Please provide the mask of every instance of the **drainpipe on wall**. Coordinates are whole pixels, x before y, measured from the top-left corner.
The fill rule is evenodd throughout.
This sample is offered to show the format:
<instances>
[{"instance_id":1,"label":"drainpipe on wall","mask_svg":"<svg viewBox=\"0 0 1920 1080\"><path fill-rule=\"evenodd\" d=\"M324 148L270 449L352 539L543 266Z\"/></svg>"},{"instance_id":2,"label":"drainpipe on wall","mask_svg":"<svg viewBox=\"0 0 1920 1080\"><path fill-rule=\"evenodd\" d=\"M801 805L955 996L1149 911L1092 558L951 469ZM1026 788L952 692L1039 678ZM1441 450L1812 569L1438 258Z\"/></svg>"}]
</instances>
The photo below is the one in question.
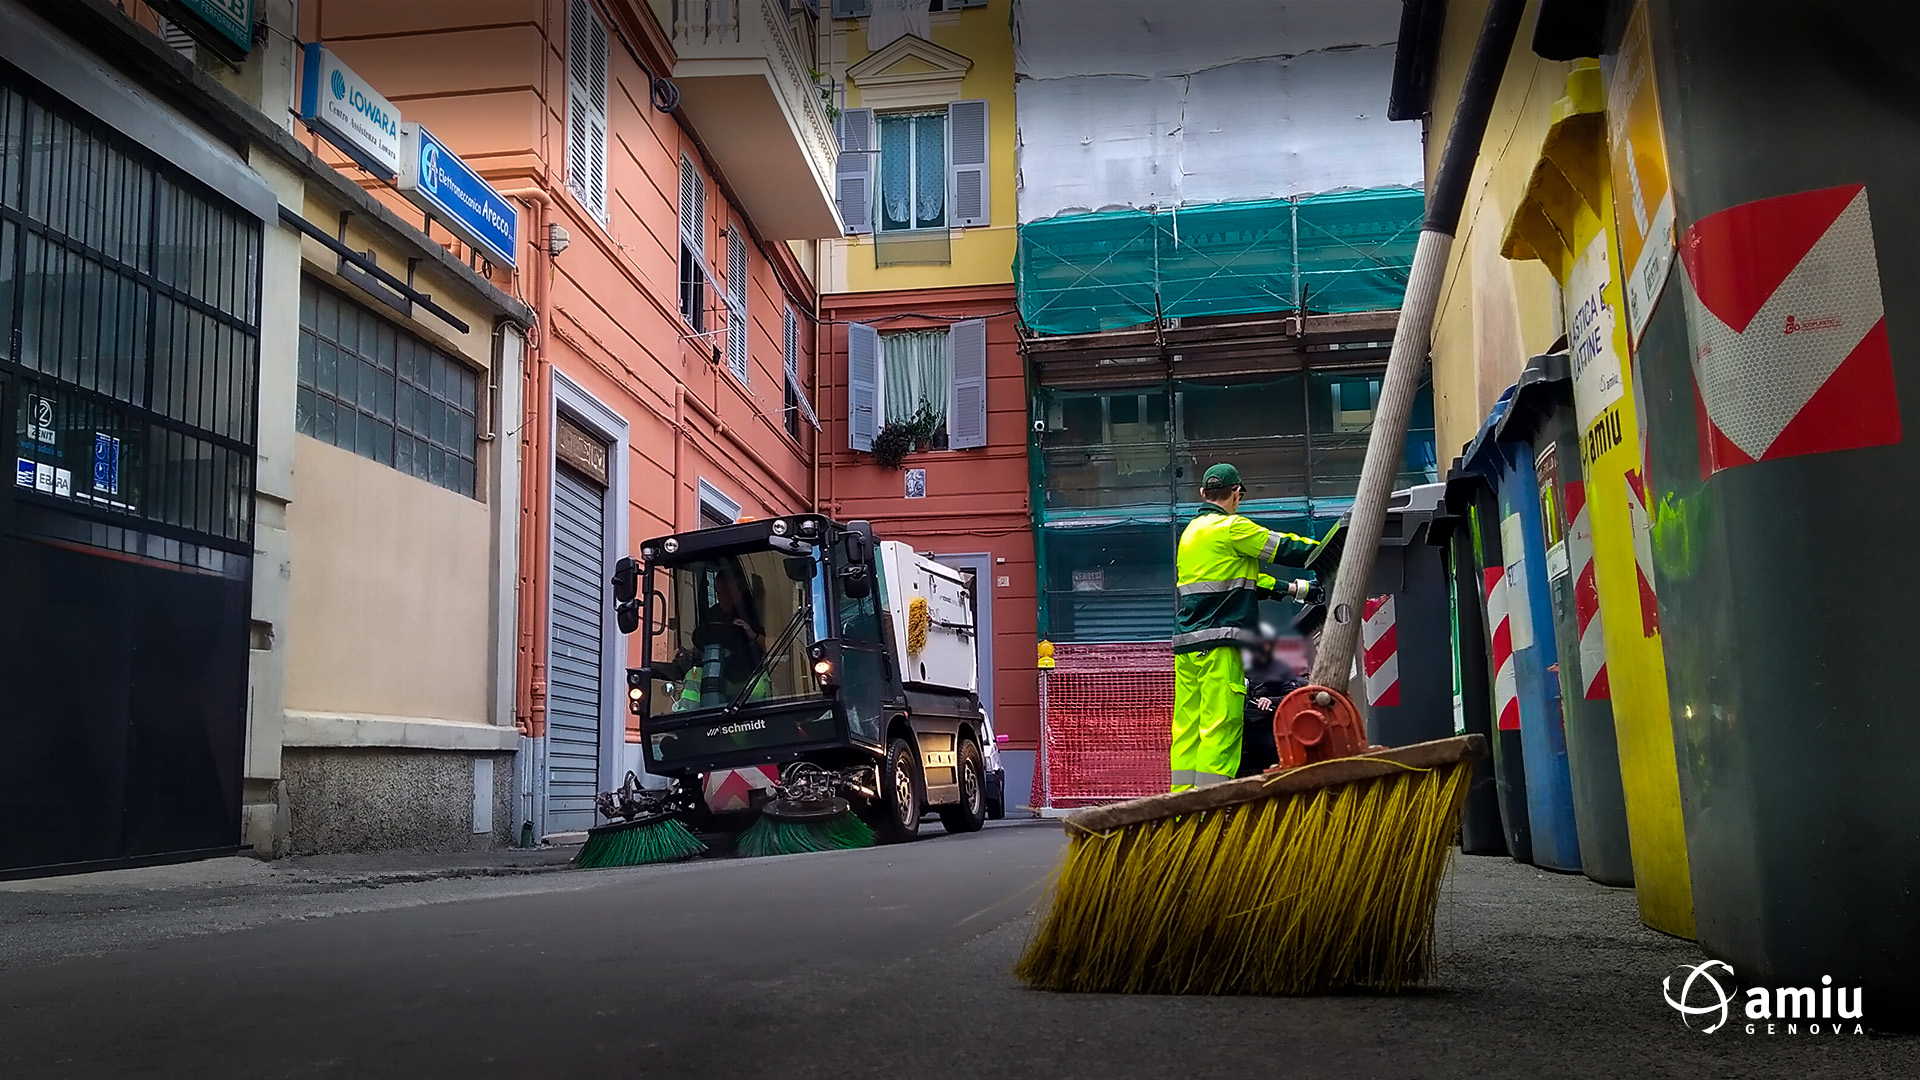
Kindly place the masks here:
<instances>
[{"instance_id":1,"label":"drainpipe on wall","mask_svg":"<svg viewBox=\"0 0 1920 1080\"><path fill-rule=\"evenodd\" d=\"M534 255L524 279L535 296L533 305L538 323L528 342L519 430L522 466L520 470L518 648L516 676L516 716L522 735L534 739L545 733L547 691L544 640L547 631L539 599L544 593L545 552L543 543L549 473L537 451L547 444L545 428L552 361L548 345L552 324L551 274L541 274L542 267L550 271L552 259L542 244L554 211L552 197L539 187L504 190L501 195L527 203L532 221L529 231Z\"/></svg>"}]
</instances>

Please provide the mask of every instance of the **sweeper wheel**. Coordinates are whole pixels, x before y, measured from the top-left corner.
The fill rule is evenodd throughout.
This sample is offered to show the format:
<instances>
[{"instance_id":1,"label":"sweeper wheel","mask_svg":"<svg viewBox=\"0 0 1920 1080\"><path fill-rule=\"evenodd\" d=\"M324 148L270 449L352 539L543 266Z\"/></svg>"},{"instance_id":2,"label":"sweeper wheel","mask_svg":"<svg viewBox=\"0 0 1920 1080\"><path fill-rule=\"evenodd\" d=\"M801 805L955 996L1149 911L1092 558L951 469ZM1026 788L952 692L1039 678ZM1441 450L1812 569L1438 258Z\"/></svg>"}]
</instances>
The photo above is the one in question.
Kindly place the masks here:
<instances>
[{"instance_id":1,"label":"sweeper wheel","mask_svg":"<svg viewBox=\"0 0 1920 1080\"><path fill-rule=\"evenodd\" d=\"M918 756L913 746L904 737L891 740L882 770L880 798L875 805L872 823L882 843L902 843L917 838L922 808Z\"/></svg>"},{"instance_id":2,"label":"sweeper wheel","mask_svg":"<svg viewBox=\"0 0 1920 1080\"><path fill-rule=\"evenodd\" d=\"M987 820L986 785L982 756L977 745L969 739L961 743L958 759L959 783L961 798L959 804L938 807L938 813L946 832L950 834L978 832Z\"/></svg>"}]
</instances>

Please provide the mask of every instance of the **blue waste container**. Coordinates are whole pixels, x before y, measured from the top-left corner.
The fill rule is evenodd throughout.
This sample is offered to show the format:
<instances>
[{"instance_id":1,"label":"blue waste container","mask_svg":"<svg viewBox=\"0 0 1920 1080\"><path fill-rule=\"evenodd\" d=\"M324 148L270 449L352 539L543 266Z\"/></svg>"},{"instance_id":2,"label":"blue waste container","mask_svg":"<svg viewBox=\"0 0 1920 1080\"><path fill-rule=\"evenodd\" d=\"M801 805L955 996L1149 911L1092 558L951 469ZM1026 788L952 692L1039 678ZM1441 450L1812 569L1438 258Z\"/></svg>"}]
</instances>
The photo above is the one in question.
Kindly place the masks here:
<instances>
[{"instance_id":1,"label":"blue waste container","mask_svg":"<svg viewBox=\"0 0 1920 1080\"><path fill-rule=\"evenodd\" d=\"M1633 882L1632 854L1596 586L1593 549L1568 353L1559 350L1532 358L1523 372L1513 402L1495 433L1500 442L1529 444L1537 479L1552 622L1547 627L1535 626L1536 634L1550 635L1556 647L1562 723L1582 867L1587 876L1605 885L1630 886Z\"/></svg>"},{"instance_id":2,"label":"blue waste container","mask_svg":"<svg viewBox=\"0 0 1920 1080\"><path fill-rule=\"evenodd\" d=\"M1500 535L1515 682L1527 783L1527 803L1534 865L1574 873L1582 870L1562 709L1539 492L1533 447L1525 438L1502 437L1501 428L1511 411L1511 399L1494 426L1493 460L1498 470L1497 491Z\"/></svg>"}]
</instances>

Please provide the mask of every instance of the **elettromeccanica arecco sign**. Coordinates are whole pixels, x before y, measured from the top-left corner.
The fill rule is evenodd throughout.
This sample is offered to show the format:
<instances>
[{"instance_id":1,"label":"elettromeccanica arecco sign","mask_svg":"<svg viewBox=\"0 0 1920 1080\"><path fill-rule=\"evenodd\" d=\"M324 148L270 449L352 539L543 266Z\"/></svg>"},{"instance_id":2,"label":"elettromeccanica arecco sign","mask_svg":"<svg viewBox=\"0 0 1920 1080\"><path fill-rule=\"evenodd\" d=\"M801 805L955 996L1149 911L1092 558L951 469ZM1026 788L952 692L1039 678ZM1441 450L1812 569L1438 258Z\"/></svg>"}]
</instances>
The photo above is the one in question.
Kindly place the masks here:
<instances>
[{"instance_id":1,"label":"elettromeccanica arecco sign","mask_svg":"<svg viewBox=\"0 0 1920 1080\"><path fill-rule=\"evenodd\" d=\"M1730 965L1722 961L1711 960L1695 965L1682 965L1662 980L1662 995L1688 1028L1709 1035L1731 1026L1749 1035L1804 1037L1865 1035L1863 988L1836 986L1831 976L1823 976L1818 986L1741 988Z\"/></svg>"},{"instance_id":2,"label":"elettromeccanica arecco sign","mask_svg":"<svg viewBox=\"0 0 1920 1080\"><path fill-rule=\"evenodd\" d=\"M517 237L517 213L512 204L491 187L475 171L418 123L403 124L401 172L396 186L400 193L494 262L514 267Z\"/></svg>"}]
</instances>

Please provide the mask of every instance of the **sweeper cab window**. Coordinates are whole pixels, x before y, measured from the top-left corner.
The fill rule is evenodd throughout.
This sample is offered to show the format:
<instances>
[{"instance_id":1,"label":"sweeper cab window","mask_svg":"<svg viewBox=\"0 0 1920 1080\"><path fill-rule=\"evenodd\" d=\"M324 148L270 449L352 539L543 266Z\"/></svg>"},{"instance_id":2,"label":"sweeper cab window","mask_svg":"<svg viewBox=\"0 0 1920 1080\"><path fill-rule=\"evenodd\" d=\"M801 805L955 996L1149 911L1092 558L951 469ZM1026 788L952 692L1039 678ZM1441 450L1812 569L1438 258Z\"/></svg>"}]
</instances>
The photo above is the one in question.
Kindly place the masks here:
<instances>
[{"instance_id":1,"label":"sweeper cab window","mask_svg":"<svg viewBox=\"0 0 1920 1080\"><path fill-rule=\"evenodd\" d=\"M688 714L740 706L823 696L821 684L814 676L809 648L824 636L824 571L816 548L811 555L765 550L692 559L677 565L657 565L650 571L654 625L648 629L645 667L653 676L648 694L648 715Z\"/></svg>"}]
</instances>

